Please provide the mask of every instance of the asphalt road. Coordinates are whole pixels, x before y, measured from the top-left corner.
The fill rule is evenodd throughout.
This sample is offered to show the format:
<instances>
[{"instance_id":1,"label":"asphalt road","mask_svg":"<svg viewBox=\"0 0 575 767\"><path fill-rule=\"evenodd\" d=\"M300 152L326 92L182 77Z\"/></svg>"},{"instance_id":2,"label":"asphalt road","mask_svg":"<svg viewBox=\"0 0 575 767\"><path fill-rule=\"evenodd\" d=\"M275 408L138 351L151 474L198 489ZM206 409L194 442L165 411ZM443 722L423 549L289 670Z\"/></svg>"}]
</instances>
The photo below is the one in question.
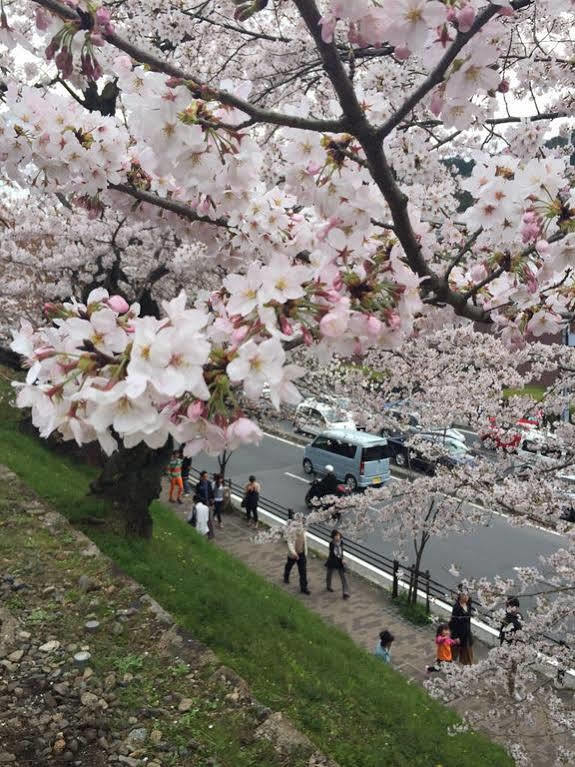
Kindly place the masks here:
<instances>
[{"instance_id":1,"label":"asphalt road","mask_svg":"<svg viewBox=\"0 0 575 767\"><path fill-rule=\"evenodd\" d=\"M506 577L515 577L514 567L540 565L538 557L549 555L562 546L562 536L538 527L527 525L519 527L513 526L505 516L492 514L487 525L465 534L435 538L428 543L421 568L430 570L432 578L448 586L456 586L462 577L473 578L486 577L491 578L497 574ZM236 484L245 485L250 474L255 474L262 487L262 496L297 511L305 511L304 498L309 481L302 469L303 447L275 437L266 436L259 446L244 446L231 456L225 473ZM386 537L383 529L369 531L359 541L386 556L392 556L398 543ZM200 455L193 460L194 469L205 469L211 473L217 470L216 458ZM448 571L453 562L461 570L461 576L454 577ZM399 483L398 477L391 480Z\"/></svg>"}]
</instances>

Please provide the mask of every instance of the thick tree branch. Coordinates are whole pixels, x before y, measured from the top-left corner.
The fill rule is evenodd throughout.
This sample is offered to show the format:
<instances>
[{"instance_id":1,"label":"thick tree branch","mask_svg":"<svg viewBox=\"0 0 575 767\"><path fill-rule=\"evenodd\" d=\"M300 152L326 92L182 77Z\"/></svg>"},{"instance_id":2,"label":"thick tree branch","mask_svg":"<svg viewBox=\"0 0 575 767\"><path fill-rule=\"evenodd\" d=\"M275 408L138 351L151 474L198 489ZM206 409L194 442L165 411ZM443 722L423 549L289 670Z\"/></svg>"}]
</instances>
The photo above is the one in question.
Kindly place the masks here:
<instances>
[{"instance_id":1,"label":"thick tree branch","mask_svg":"<svg viewBox=\"0 0 575 767\"><path fill-rule=\"evenodd\" d=\"M322 38L320 21L321 15L314 0L293 0L314 41L323 63L324 69L328 76L336 93L346 121L350 126L346 129L353 133L357 126L366 124L366 118L357 98L353 84L346 72L336 46L334 43L325 43Z\"/></svg>"},{"instance_id":2,"label":"thick tree branch","mask_svg":"<svg viewBox=\"0 0 575 767\"><path fill-rule=\"evenodd\" d=\"M129 195L142 202L150 204L164 209L174 213L183 218L193 222L203 223L225 228L228 228L228 223L226 219L222 218L212 219L206 216L201 216L197 214L195 210L188 205L180 201L173 199L161 197L153 193L139 189L128 184L114 184L110 183L107 188Z\"/></svg>"},{"instance_id":3,"label":"thick tree branch","mask_svg":"<svg viewBox=\"0 0 575 767\"><path fill-rule=\"evenodd\" d=\"M202 82L193 74L185 71L132 44L114 32L104 36L107 42L125 53L138 62L147 65L152 70L190 83L196 88L198 92L217 100L226 105L237 109L250 117L250 124L263 123L319 132L341 132L348 129L346 120L320 120L289 115L258 108L253 104L238 97L233 94L210 86ZM31 0L35 3L45 8L66 21L78 21L79 17L76 10L56 0Z\"/></svg>"}]
</instances>

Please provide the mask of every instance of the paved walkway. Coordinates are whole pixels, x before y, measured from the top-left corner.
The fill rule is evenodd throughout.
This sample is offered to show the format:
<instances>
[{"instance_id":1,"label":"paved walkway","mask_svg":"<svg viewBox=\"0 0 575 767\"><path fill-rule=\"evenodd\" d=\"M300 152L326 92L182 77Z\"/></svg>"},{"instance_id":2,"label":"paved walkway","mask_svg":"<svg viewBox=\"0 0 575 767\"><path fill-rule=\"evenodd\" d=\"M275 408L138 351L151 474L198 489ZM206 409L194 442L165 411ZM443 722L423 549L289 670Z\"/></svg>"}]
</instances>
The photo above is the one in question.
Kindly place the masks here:
<instances>
[{"instance_id":1,"label":"paved walkway","mask_svg":"<svg viewBox=\"0 0 575 767\"><path fill-rule=\"evenodd\" d=\"M289 586L283 583L283 570L288 550L284 541L258 543L254 542L254 529L247 526L241 513L224 514L224 529L216 529L214 543L242 561L254 571L279 587L289 592L329 622L346 632L361 646L373 653L381 629L387 629L396 637L392 648L393 666L412 680L421 683L426 677L425 667L435 659L435 631L432 625L419 627L409 622L401 616L387 591L352 572L349 576L351 599L343 601L339 577L333 576L334 593L326 592L324 559L310 551L308 557L308 579L311 596L302 595L299 590L297 567L292 570ZM474 647L475 654L481 656L488 651L484 644L476 640ZM184 517L191 499L185 498L185 506L174 506Z\"/></svg>"}]
</instances>

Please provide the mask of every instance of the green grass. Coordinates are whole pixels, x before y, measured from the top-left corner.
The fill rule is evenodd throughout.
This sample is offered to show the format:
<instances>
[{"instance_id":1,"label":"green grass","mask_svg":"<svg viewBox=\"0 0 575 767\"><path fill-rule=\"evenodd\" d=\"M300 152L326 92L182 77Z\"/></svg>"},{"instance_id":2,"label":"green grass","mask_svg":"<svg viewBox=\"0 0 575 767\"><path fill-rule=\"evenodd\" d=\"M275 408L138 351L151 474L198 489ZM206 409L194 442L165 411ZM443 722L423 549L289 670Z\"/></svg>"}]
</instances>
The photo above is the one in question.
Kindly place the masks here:
<instances>
[{"instance_id":1,"label":"green grass","mask_svg":"<svg viewBox=\"0 0 575 767\"><path fill-rule=\"evenodd\" d=\"M514 764L502 749L478 734L447 736L447 727L458 720L455 714L430 699L422 689L410 684L397 672L358 648L348 636L333 628L295 600L198 535L161 504L155 503L152 510L156 532L150 542L127 540L102 525L84 531L129 574L140 582L180 623L246 679L258 700L276 710L281 710L326 753L336 759L342 767L502 767ZM13 411L6 403L0 406L0 463L6 464L47 501L74 522L88 516L104 516L109 512L103 503L85 495L94 470L51 453L39 440L18 432Z\"/></svg>"},{"instance_id":2,"label":"green grass","mask_svg":"<svg viewBox=\"0 0 575 767\"><path fill-rule=\"evenodd\" d=\"M503 397L507 399L514 396L523 396L530 397L537 402L541 401L543 398L546 390L544 386L538 385L528 385L521 389L505 388L503 391Z\"/></svg>"}]
</instances>

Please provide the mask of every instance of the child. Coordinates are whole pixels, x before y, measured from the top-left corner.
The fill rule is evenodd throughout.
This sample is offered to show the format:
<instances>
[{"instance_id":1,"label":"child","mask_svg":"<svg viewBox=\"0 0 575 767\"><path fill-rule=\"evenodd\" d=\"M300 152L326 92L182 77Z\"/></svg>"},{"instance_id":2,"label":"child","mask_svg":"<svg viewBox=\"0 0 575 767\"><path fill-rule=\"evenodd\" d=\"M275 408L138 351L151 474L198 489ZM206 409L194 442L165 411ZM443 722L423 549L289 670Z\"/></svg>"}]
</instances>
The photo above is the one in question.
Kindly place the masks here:
<instances>
[{"instance_id":1,"label":"child","mask_svg":"<svg viewBox=\"0 0 575 767\"><path fill-rule=\"evenodd\" d=\"M391 655L390 651L391 645L394 640L394 636L387 630L383 630L380 634L380 640L377 645L374 652L375 656L382 659L386 663L391 664Z\"/></svg>"},{"instance_id":2,"label":"child","mask_svg":"<svg viewBox=\"0 0 575 767\"><path fill-rule=\"evenodd\" d=\"M168 466L168 472L170 479L169 501L172 503L177 503L182 504L181 496L183 492L182 467L182 459L177 451L174 451ZM173 495L177 487L177 497L174 499Z\"/></svg>"},{"instance_id":3,"label":"child","mask_svg":"<svg viewBox=\"0 0 575 767\"><path fill-rule=\"evenodd\" d=\"M441 663L452 663L452 647L459 644L459 639L452 639L450 630L448 624L438 624L436 635L436 665L426 667L426 672L437 672L441 670Z\"/></svg>"}]
</instances>

